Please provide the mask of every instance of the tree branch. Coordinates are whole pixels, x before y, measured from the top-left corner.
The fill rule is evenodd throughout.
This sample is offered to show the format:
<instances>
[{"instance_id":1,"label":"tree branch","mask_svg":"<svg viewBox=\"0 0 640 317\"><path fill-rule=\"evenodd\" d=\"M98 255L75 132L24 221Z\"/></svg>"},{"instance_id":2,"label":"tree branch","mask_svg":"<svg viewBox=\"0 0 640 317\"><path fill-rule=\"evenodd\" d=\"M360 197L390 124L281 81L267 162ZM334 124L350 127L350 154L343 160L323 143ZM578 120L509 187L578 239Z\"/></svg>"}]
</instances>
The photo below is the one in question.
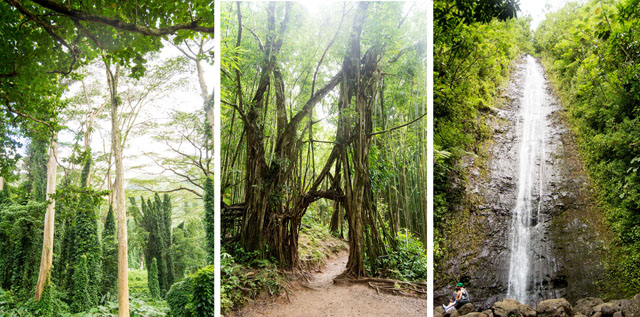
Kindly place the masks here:
<instances>
[{"instance_id":1,"label":"tree branch","mask_svg":"<svg viewBox=\"0 0 640 317\"><path fill-rule=\"evenodd\" d=\"M197 197L202 198L202 194L199 193L192 189L185 187L181 186L177 188L169 190L155 190L151 188L141 185L138 184L137 186L141 187L149 191L151 191L155 193L169 193L184 190L188 191L192 193L197 196Z\"/></svg>"},{"instance_id":2,"label":"tree branch","mask_svg":"<svg viewBox=\"0 0 640 317\"><path fill-rule=\"evenodd\" d=\"M369 137L377 135L382 134L396 130L412 124L418 121L427 115L427 113L425 113L423 114L417 118L411 121L401 125L385 130L367 134Z\"/></svg>"},{"instance_id":3,"label":"tree branch","mask_svg":"<svg viewBox=\"0 0 640 317\"><path fill-rule=\"evenodd\" d=\"M72 18L84 21L109 25L118 29L134 32L150 36L162 36L171 34L179 30L191 30L204 33L214 33L214 28L199 25L200 19L196 19L190 23L182 24L178 24L163 28L152 28L140 25L124 22L114 18L97 15L73 9L55 1L51 0L32 0L41 6ZM4 0L10 2L17 3L17 0Z\"/></svg>"},{"instance_id":4,"label":"tree branch","mask_svg":"<svg viewBox=\"0 0 640 317\"><path fill-rule=\"evenodd\" d=\"M53 126L49 123L45 121L36 118L28 114L23 113L12 108L10 104L10 102L5 96L5 107L6 105L8 111L13 113L17 115L31 120L38 123L42 124L46 126L53 132L54 130Z\"/></svg>"}]
</instances>

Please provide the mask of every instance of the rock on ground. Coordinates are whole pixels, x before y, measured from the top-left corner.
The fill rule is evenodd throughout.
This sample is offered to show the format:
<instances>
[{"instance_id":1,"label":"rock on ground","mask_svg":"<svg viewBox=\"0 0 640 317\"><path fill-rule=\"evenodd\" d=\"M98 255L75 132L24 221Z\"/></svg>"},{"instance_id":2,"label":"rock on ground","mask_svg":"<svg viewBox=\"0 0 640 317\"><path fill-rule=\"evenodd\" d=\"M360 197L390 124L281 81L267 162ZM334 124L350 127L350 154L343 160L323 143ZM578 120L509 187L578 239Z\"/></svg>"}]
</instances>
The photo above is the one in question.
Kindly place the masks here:
<instances>
[{"instance_id":1,"label":"rock on ground","mask_svg":"<svg viewBox=\"0 0 640 317\"><path fill-rule=\"evenodd\" d=\"M593 308L598 305L603 304L603 300L599 298L590 297L586 297L588 298L581 299L577 301L574 307L575 312L585 316L591 316L595 313L595 309Z\"/></svg>"},{"instance_id":2,"label":"rock on ground","mask_svg":"<svg viewBox=\"0 0 640 317\"><path fill-rule=\"evenodd\" d=\"M519 317L532 317L536 316L536 312L531 306L519 303L519 302L513 299L504 299L503 301L494 303L493 308L492 306L493 315L497 317L510 317L514 316Z\"/></svg>"},{"instance_id":3,"label":"rock on ground","mask_svg":"<svg viewBox=\"0 0 640 317\"><path fill-rule=\"evenodd\" d=\"M465 317L486 317L490 316L488 315L483 312L472 312L470 313L462 316Z\"/></svg>"},{"instance_id":4,"label":"rock on ground","mask_svg":"<svg viewBox=\"0 0 640 317\"><path fill-rule=\"evenodd\" d=\"M464 316L476 311L476 310L475 306L471 303L467 303L458 309L458 313L462 316Z\"/></svg>"},{"instance_id":5,"label":"rock on ground","mask_svg":"<svg viewBox=\"0 0 640 317\"><path fill-rule=\"evenodd\" d=\"M571 305L568 301L563 298L557 299L551 299L542 301L538 304L536 309L537 313L537 316L552 317L560 317L573 316L573 309Z\"/></svg>"}]
</instances>

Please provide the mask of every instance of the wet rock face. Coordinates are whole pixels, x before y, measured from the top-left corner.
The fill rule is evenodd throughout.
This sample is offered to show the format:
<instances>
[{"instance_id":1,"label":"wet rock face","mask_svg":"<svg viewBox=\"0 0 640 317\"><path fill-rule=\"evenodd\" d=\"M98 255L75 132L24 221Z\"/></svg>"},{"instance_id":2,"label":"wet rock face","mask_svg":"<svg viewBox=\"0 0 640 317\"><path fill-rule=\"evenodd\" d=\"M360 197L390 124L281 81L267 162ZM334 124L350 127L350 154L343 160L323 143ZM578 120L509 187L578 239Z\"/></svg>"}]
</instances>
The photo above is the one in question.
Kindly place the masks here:
<instances>
[{"instance_id":1,"label":"wet rock face","mask_svg":"<svg viewBox=\"0 0 640 317\"><path fill-rule=\"evenodd\" d=\"M494 109L488 122L493 131L492 140L485 145L486 160L476 157L465 157L462 168L467 170L468 179L465 185L465 196L462 203L456 207L454 225L445 238L443 258L436 264L437 276L434 297L435 304L446 304L453 291L455 282L462 281L470 294L471 302L482 311L503 300L507 295L510 255L510 227L518 189L518 167L519 145L521 141L519 108L526 74L526 62L523 58L515 69L510 83L502 98L506 102L499 108ZM531 221L532 227L530 269L531 275L527 292L531 306L544 299L564 297L571 302L589 296L601 296L596 284L603 271L603 266L599 259L603 258L603 245L607 239L601 214L596 208L589 180L585 173L572 135L567 126L563 111L553 96L548 84L545 100L551 108L547 121L545 145L545 156L540 171L534 177L544 176L536 186L544 189L541 197L532 197L534 206L540 205L540 212L533 214Z\"/></svg>"}]
</instances>

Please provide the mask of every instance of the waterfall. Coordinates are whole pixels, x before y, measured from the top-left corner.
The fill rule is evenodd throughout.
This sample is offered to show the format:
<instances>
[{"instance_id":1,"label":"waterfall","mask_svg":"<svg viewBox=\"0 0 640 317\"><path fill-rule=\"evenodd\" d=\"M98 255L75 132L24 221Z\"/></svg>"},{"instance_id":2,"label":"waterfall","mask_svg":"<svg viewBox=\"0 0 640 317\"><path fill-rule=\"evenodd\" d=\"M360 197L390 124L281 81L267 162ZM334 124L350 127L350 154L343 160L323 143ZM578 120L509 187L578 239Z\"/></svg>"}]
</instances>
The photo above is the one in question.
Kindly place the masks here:
<instances>
[{"instance_id":1,"label":"waterfall","mask_svg":"<svg viewBox=\"0 0 640 317\"><path fill-rule=\"evenodd\" d=\"M544 192L545 136L547 125L546 119L550 108L545 102L546 93L545 86L545 80L542 67L532 56L527 56L526 75L524 86L524 93L520 101L520 109L518 127L520 138L516 204L512 211L510 238L510 261L507 297L516 299L522 303L532 304L535 299L537 283L532 269L533 263L533 245L541 242L535 241L537 221L541 211L541 198Z\"/></svg>"}]
</instances>

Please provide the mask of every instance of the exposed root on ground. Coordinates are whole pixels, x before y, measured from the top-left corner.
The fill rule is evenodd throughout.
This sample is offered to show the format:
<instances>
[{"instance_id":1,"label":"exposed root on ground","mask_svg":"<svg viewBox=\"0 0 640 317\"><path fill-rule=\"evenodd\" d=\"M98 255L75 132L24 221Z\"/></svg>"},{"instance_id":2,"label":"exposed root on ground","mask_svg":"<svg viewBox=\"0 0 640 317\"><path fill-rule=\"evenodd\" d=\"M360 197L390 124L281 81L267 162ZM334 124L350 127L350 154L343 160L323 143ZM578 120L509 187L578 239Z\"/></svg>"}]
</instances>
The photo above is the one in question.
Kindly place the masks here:
<instances>
[{"instance_id":1,"label":"exposed root on ground","mask_svg":"<svg viewBox=\"0 0 640 317\"><path fill-rule=\"evenodd\" d=\"M345 272L334 279L334 283L354 283L365 284L374 289L375 289L378 294L382 291L396 295L400 295L414 297L424 297L427 293L427 287L426 282L408 282L397 280L381 278L374 278L370 277L358 278Z\"/></svg>"}]
</instances>

